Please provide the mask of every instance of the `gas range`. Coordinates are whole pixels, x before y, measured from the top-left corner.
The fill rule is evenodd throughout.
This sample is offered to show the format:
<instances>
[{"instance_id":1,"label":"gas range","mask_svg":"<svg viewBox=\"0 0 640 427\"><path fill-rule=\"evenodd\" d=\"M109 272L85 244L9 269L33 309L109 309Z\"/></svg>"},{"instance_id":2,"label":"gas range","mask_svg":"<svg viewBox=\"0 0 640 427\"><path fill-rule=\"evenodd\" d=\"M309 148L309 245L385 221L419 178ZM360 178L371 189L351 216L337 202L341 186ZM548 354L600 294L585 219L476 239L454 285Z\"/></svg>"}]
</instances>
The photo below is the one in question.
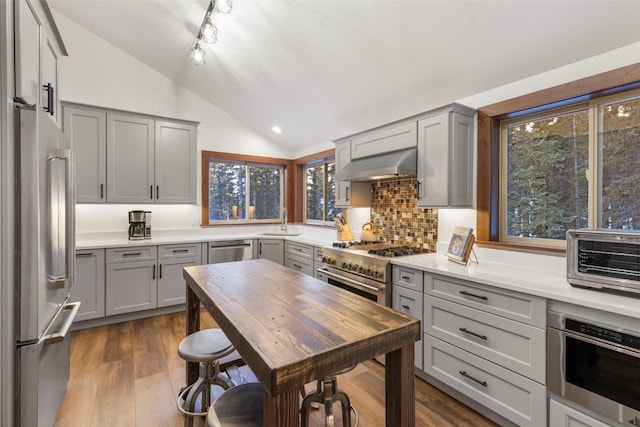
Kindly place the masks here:
<instances>
[{"instance_id":1,"label":"gas range","mask_svg":"<svg viewBox=\"0 0 640 427\"><path fill-rule=\"evenodd\" d=\"M423 249L407 246L401 246L388 243L378 243L360 242L356 241L354 242L338 242L334 243L330 246L323 247L323 263L333 270L338 270L342 272L347 272L377 282L382 286L390 282L390 258L395 257L425 253L429 251Z\"/></svg>"}]
</instances>

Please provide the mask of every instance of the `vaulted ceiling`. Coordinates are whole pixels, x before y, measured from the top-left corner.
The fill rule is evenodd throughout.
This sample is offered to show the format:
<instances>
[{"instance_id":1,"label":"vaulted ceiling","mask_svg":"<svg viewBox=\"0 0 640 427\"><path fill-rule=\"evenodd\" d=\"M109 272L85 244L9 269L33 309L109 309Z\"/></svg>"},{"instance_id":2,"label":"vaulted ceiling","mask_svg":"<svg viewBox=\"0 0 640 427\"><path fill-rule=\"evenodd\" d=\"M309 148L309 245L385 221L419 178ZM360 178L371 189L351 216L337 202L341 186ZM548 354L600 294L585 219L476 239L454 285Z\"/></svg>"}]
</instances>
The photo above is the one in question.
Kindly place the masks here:
<instances>
[{"instance_id":1,"label":"vaulted ceiling","mask_svg":"<svg viewBox=\"0 0 640 427\"><path fill-rule=\"evenodd\" d=\"M219 43L203 46L206 52L206 65L197 67L187 61L209 0L48 0L53 10L64 15L219 107L269 138L295 150L320 144L424 111L534 75L640 41L640 1L620 0L575 0L553 1L531 0L234 0L231 14L213 14L213 20L218 29ZM284 129L280 136L271 132L273 124Z\"/></svg>"}]
</instances>

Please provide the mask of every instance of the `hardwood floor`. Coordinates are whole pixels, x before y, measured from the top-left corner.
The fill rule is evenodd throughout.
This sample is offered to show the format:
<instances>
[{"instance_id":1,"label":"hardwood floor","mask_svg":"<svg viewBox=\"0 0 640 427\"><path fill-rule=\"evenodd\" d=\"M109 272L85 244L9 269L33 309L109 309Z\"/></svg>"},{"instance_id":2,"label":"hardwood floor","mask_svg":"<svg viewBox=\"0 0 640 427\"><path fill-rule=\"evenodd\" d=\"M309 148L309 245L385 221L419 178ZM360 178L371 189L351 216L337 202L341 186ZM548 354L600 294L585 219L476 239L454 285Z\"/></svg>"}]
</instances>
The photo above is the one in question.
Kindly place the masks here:
<instances>
[{"instance_id":1,"label":"hardwood floor","mask_svg":"<svg viewBox=\"0 0 640 427\"><path fill-rule=\"evenodd\" d=\"M166 315L73 332L71 340L71 378L54 427L182 427L183 419L177 410L175 400L179 389L184 386L185 364L177 355L178 344L185 334L184 313ZM339 377L338 386L348 394L360 417L360 427L384 427L384 368L373 360L359 365L351 371ZM496 426L492 422L416 377L416 426ZM214 323L207 311L201 313L201 328L215 327ZM323 427L322 410L313 412L311 427ZM338 406L336 406L336 424L341 425ZM198 418L193 427L202 427L205 423ZM316 385L311 384L306 387L309 391Z\"/></svg>"}]
</instances>

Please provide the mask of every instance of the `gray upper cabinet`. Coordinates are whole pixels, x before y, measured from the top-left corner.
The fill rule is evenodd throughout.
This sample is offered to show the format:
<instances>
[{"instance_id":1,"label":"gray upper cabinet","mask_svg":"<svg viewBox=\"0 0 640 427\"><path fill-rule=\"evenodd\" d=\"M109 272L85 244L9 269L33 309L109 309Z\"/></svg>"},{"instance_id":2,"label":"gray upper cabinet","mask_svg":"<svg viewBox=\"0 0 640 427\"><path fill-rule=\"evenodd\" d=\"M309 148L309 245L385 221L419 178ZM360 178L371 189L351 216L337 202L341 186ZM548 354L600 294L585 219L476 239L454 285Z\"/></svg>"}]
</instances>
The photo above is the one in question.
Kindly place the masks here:
<instances>
[{"instance_id":1,"label":"gray upper cabinet","mask_svg":"<svg viewBox=\"0 0 640 427\"><path fill-rule=\"evenodd\" d=\"M129 203L147 203L155 201L154 175L154 138L155 126L153 120L140 117L113 113L107 113L107 162L109 166L107 170L107 198L108 202Z\"/></svg>"},{"instance_id":2,"label":"gray upper cabinet","mask_svg":"<svg viewBox=\"0 0 640 427\"><path fill-rule=\"evenodd\" d=\"M67 53L48 6L45 2L26 0L14 2L15 8L15 81L15 98L23 102L36 105L48 112L47 116L59 125L58 114L59 109L58 66L58 61L61 56L66 56Z\"/></svg>"},{"instance_id":3,"label":"gray upper cabinet","mask_svg":"<svg viewBox=\"0 0 640 427\"><path fill-rule=\"evenodd\" d=\"M196 190L197 186L196 177L197 173L196 168L197 131L196 126L163 121L155 121L155 195L157 203L196 203Z\"/></svg>"},{"instance_id":4,"label":"gray upper cabinet","mask_svg":"<svg viewBox=\"0 0 640 427\"><path fill-rule=\"evenodd\" d=\"M160 120L150 116L139 115L65 102L63 116L64 131L71 139L76 161L76 201L80 203L174 203L189 204L196 203L197 175L196 165L197 149L197 126L191 122Z\"/></svg>"},{"instance_id":5,"label":"gray upper cabinet","mask_svg":"<svg viewBox=\"0 0 640 427\"><path fill-rule=\"evenodd\" d=\"M63 128L65 133L71 140L75 158L76 180L76 201L80 203L106 203L106 113L102 111L76 108L65 106L63 113Z\"/></svg>"},{"instance_id":6,"label":"gray upper cabinet","mask_svg":"<svg viewBox=\"0 0 640 427\"><path fill-rule=\"evenodd\" d=\"M347 166L351 161L351 144L349 140L341 142L335 144L335 168L336 172ZM335 187L335 207L351 207L350 193L350 181L337 181Z\"/></svg>"},{"instance_id":7,"label":"gray upper cabinet","mask_svg":"<svg viewBox=\"0 0 640 427\"><path fill-rule=\"evenodd\" d=\"M352 138L351 145L350 159L355 159L372 156L373 155L391 152L409 148L416 147L416 121L388 126L370 131Z\"/></svg>"},{"instance_id":8,"label":"gray upper cabinet","mask_svg":"<svg viewBox=\"0 0 640 427\"><path fill-rule=\"evenodd\" d=\"M455 104L452 108L445 109L437 114L423 119L418 122L418 161L417 165L418 207L428 208L457 207L472 207L473 203L473 110Z\"/></svg>"}]
</instances>

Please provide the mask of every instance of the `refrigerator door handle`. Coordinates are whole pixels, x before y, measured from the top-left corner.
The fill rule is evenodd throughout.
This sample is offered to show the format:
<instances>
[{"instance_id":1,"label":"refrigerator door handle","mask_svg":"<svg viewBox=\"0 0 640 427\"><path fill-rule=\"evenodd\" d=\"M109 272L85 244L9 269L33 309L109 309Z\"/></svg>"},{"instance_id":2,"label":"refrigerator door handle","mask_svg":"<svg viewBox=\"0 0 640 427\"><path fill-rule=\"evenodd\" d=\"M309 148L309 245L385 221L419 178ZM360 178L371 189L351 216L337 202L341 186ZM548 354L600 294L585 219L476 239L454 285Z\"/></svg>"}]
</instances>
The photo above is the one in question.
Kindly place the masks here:
<instances>
[{"instance_id":1,"label":"refrigerator door handle","mask_svg":"<svg viewBox=\"0 0 640 427\"><path fill-rule=\"evenodd\" d=\"M80 307L81 302L74 302L63 305L58 315L60 317L60 321L54 321L51 326L54 331L47 330L43 339L43 343L46 345L60 342L64 340L70 328L70 327L76 316Z\"/></svg>"},{"instance_id":2,"label":"refrigerator door handle","mask_svg":"<svg viewBox=\"0 0 640 427\"><path fill-rule=\"evenodd\" d=\"M50 181L49 198L51 243L51 258L49 279L54 288L67 288L73 286L75 271L75 215L74 192L74 183L72 157L71 149L52 149L49 154L48 159L49 163ZM64 189L60 189L57 185L60 178L56 174L57 170L54 163L61 160L64 162L65 171L64 178ZM64 274L63 272L60 263L64 263ZM64 237L64 243L59 241ZM63 213L59 210L64 208ZM59 200L64 197L64 201Z\"/></svg>"}]
</instances>

